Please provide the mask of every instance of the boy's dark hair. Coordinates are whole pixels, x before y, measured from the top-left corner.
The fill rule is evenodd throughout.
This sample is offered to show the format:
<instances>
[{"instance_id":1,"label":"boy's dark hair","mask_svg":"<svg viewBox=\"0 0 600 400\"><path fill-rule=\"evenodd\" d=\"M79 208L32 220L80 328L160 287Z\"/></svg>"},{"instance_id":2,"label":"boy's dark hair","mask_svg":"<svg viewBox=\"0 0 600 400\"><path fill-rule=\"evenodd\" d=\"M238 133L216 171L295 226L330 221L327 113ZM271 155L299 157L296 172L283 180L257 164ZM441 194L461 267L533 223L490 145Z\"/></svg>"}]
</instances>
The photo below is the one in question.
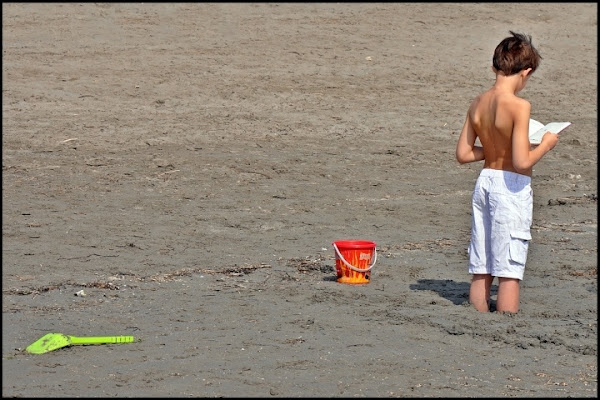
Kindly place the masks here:
<instances>
[{"instance_id":1,"label":"boy's dark hair","mask_svg":"<svg viewBox=\"0 0 600 400\"><path fill-rule=\"evenodd\" d=\"M496 70L502 72L507 76L515 74L527 68L532 68L532 72L536 70L539 65L542 58L532 44L531 36L517 33L509 31L512 36L505 38L499 43L494 52L493 61L493 65Z\"/></svg>"}]
</instances>

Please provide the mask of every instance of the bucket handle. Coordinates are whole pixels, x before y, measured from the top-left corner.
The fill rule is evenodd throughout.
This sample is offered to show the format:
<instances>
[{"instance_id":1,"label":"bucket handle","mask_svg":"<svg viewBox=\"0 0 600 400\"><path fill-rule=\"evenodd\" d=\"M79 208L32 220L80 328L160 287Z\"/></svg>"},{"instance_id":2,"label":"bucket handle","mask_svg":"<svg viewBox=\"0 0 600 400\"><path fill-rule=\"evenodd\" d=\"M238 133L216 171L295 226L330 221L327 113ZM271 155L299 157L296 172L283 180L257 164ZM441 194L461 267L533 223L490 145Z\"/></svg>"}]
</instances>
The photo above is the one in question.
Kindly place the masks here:
<instances>
[{"instance_id":1,"label":"bucket handle","mask_svg":"<svg viewBox=\"0 0 600 400\"><path fill-rule=\"evenodd\" d=\"M375 246L374 250L374 257L373 262L368 268L364 269L360 269L352 265L346 261L339 251L336 244L334 242L333 245L336 253L342 262L349 268L357 272L366 272L368 271L375 265L377 257L377 250Z\"/></svg>"}]
</instances>

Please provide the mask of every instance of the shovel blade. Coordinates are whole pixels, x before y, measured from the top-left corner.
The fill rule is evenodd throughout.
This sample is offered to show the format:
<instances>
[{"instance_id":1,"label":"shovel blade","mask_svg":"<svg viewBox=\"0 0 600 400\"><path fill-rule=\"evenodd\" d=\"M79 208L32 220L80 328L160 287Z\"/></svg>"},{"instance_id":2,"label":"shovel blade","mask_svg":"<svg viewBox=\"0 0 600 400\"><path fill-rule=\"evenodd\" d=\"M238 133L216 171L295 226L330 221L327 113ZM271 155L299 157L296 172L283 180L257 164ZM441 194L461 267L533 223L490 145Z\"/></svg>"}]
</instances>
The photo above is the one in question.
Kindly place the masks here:
<instances>
[{"instance_id":1,"label":"shovel blade","mask_svg":"<svg viewBox=\"0 0 600 400\"><path fill-rule=\"evenodd\" d=\"M59 333L48 333L30 345L25 349L28 353L33 354L41 354L45 353L64 347L69 346L71 343L70 338L66 335Z\"/></svg>"}]
</instances>

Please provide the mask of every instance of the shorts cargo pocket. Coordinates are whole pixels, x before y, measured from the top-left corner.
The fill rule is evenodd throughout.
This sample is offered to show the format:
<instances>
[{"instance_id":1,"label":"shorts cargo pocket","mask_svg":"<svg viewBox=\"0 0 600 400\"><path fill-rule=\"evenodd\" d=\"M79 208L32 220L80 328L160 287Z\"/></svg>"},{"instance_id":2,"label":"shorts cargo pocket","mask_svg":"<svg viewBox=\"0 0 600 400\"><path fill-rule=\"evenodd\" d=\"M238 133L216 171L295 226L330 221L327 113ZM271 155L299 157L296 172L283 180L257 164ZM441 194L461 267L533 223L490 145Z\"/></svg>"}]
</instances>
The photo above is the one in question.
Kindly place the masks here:
<instances>
[{"instance_id":1,"label":"shorts cargo pocket","mask_svg":"<svg viewBox=\"0 0 600 400\"><path fill-rule=\"evenodd\" d=\"M521 265L525 265L527 258L528 247L531 236L529 231L520 231L516 230L510 232L511 238L509 246L509 256L511 260L516 263Z\"/></svg>"}]
</instances>

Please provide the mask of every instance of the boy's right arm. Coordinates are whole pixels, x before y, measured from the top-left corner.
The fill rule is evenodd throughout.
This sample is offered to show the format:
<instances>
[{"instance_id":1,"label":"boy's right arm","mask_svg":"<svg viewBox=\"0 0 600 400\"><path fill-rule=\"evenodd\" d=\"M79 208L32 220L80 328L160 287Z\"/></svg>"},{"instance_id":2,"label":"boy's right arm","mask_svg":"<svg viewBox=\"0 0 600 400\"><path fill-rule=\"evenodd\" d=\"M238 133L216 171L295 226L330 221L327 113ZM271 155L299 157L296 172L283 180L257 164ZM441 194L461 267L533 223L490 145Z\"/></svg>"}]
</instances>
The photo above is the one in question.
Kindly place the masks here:
<instances>
[{"instance_id":1,"label":"boy's right arm","mask_svg":"<svg viewBox=\"0 0 600 400\"><path fill-rule=\"evenodd\" d=\"M547 133L544 135L540 144L532 149L530 144L528 135L530 112L531 107L529 102L520 98L519 101L514 105L513 112L514 121L512 139L512 160L513 166L519 173L527 173L544 155L555 147L558 141L558 134Z\"/></svg>"}]
</instances>

